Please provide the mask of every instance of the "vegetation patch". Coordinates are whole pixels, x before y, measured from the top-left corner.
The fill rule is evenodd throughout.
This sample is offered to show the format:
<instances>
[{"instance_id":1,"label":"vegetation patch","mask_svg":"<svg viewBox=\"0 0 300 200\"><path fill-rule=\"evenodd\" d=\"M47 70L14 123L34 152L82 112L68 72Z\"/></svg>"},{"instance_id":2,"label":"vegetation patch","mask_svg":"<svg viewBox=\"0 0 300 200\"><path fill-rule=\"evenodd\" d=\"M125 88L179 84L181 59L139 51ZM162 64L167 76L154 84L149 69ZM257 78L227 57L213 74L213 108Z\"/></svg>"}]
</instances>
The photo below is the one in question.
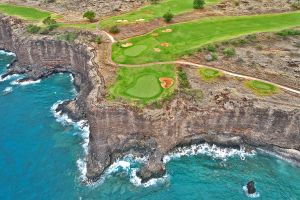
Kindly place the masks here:
<instances>
[{"instance_id":1,"label":"vegetation patch","mask_svg":"<svg viewBox=\"0 0 300 200\"><path fill-rule=\"evenodd\" d=\"M113 53L112 58L116 63L133 64L137 64L164 61L170 61L175 60L179 57L193 52L201 47L210 43L232 39L244 35L267 31L276 31L299 25L300 25L300 12L289 12L291 13L271 14L264 15L244 16L215 17L171 25L167 27L163 27L145 35L122 41L122 43L131 43L135 45L145 45L147 48L135 57L125 56L125 49L115 44L113 46ZM161 43L168 43L171 45L167 48L162 48L159 53L152 49L159 48ZM231 56L236 52L232 51L226 51L225 54ZM172 32L162 32L165 30L172 30Z\"/></svg>"},{"instance_id":2,"label":"vegetation patch","mask_svg":"<svg viewBox=\"0 0 300 200\"><path fill-rule=\"evenodd\" d=\"M209 82L213 81L222 76L223 76L223 73L222 73L218 70L207 68L201 68L200 70L199 68L199 73L202 80L208 82Z\"/></svg>"},{"instance_id":3,"label":"vegetation patch","mask_svg":"<svg viewBox=\"0 0 300 200\"><path fill-rule=\"evenodd\" d=\"M140 67L134 68L124 67L119 69L117 73L117 81L109 88L110 97L114 99L123 99L140 104L145 105L164 99L170 96L174 92L175 70L172 65L159 65L161 66ZM172 80L171 86L169 80Z\"/></svg>"},{"instance_id":4,"label":"vegetation patch","mask_svg":"<svg viewBox=\"0 0 300 200\"><path fill-rule=\"evenodd\" d=\"M262 96L267 96L272 95L278 92L279 89L275 86L271 84L264 82L256 80L251 80L253 81L249 81L245 82L245 86L251 90L257 95Z\"/></svg>"},{"instance_id":5,"label":"vegetation patch","mask_svg":"<svg viewBox=\"0 0 300 200\"><path fill-rule=\"evenodd\" d=\"M300 35L300 30L286 29L287 30L283 30L277 33L277 35L284 37L293 36Z\"/></svg>"},{"instance_id":6,"label":"vegetation patch","mask_svg":"<svg viewBox=\"0 0 300 200\"><path fill-rule=\"evenodd\" d=\"M105 19L100 22L101 27L110 27L114 25L119 25L131 23L142 22L150 21L157 18L161 18L164 14L170 11L172 14L177 15L186 12L192 11L193 9L193 4L194 0L166 0L159 2L146 6L134 11L125 14L112 17ZM219 0L206 0L206 5L208 5L215 4L219 2Z\"/></svg>"},{"instance_id":7,"label":"vegetation patch","mask_svg":"<svg viewBox=\"0 0 300 200\"><path fill-rule=\"evenodd\" d=\"M9 4L0 4L0 12L1 12L7 15L21 17L19 18L30 20L41 20L51 15L51 13L44 11L39 10L34 8L22 6L13 5Z\"/></svg>"}]
</instances>

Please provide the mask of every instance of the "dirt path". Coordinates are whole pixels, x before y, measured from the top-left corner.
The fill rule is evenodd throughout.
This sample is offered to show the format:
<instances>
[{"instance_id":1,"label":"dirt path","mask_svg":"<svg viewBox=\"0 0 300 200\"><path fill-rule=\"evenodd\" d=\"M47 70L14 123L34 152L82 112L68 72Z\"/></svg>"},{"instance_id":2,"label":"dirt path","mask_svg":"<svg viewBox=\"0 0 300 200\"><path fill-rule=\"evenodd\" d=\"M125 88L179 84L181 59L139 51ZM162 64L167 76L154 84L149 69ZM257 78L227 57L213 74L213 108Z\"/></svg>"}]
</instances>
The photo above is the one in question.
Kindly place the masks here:
<instances>
[{"instance_id":1,"label":"dirt path","mask_svg":"<svg viewBox=\"0 0 300 200\"><path fill-rule=\"evenodd\" d=\"M300 95L300 90L292 88L266 80L257 78L250 76L245 75L221 69L215 67L207 66L199 64L186 61L178 60L179 61L160 62L151 63L136 65L119 64L118 66L123 67L144 67L154 65L176 64L187 65L199 68L203 67L207 68L214 69L218 70L223 73L230 76L241 78L249 80L256 80L261 81L274 85L279 88L296 94Z\"/></svg>"}]
</instances>

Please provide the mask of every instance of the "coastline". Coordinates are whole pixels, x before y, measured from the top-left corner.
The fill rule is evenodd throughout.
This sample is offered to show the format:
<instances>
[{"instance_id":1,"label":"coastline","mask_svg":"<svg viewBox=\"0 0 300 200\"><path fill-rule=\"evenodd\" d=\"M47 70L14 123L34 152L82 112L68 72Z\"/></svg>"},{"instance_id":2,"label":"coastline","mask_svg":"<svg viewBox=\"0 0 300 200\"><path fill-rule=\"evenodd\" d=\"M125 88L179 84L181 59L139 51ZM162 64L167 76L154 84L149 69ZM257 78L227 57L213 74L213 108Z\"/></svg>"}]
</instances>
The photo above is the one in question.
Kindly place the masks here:
<instances>
[{"instance_id":1,"label":"coastline","mask_svg":"<svg viewBox=\"0 0 300 200\"><path fill-rule=\"evenodd\" d=\"M24 39L20 35L24 34L21 22L12 18L0 16L1 39L0 48L16 52L16 58L8 68L8 72L3 77L14 74L26 74L30 77L22 81L36 81L45 78L54 73L68 72L74 75L74 84L78 91L78 95L75 99L62 102L55 110L66 114L76 122L86 119L90 124L89 145L87 157L87 180L96 181L111 164L118 159L130 153L149 157L141 171L142 182L146 182L154 177L162 176L166 173L162 159L167 153L180 146L189 146L206 142L231 147L237 147L243 144L268 149L273 149L280 146L284 149L293 149L299 152L299 136L295 141L291 141L297 133L300 111L292 108L288 109L280 108L276 109L251 107L250 103L238 103L237 110L225 109L220 107L200 108L182 97L181 102L187 103L188 107L178 106L174 101L171 106L171 115L164 114L166 108L153 111L147 108L145 112L136 111L127 105L115 105L110 102L106 102L103 79L99 75L99 68L105 68L105 62L97 67L93 66L95 56L86 44L68 44L67 42L57 41L52 38L32 38ZM264 123L268 123L270 118L285 119L283 126L268 130L263 130ZM255 121L259 125L243 124L248 121ZM299 162L300 156L296 153L292 158ZM24 48L16 49L18 44L23 44ZM281 137L285 130L288 137ZM281 134L273 131L284 130ZM289 157L288 153L282 153L282 155ZM268 134L275 134L269 139ZM288 131L286 127L293 127ZM174 116L178 117L169 121ZM240 122L236 126L234 122ZM230 121L232 118L237 120Z\"/></svg>"}]
</instances>

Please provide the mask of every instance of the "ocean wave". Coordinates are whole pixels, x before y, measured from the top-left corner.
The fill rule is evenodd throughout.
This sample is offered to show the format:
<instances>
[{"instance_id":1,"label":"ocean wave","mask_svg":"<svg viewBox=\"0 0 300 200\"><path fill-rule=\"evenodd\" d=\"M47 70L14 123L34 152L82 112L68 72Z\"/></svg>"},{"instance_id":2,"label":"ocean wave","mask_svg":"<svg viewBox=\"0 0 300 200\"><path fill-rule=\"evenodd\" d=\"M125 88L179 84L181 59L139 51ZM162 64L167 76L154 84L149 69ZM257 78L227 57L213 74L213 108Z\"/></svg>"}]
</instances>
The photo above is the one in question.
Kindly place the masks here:
<instances>
[{"instance_id":1,"label":"ocean wave","mask_svg":"<svg viewBox=\"0 0 300 200\"><path fill-rule=\"evenodd\" d=\"M5 95L10 93L14 90L13 89L12 87L6 87L3 91L4 96Z\"/></svg>"},{"instance_id":2,"label":"ocean wave","mask_svg":"<svg viewBox=\"0 0 300 200\"><path fill-rule=\"evenodd\" d=\"M17 56L16 55L15 53L2 50L0 50L0 54L3 55Z\"/></svg>"},{"instance_id":3,"label":"ocean wave","mask_svg":"<svg viewBox=\"0 0 300 200\"><path fill-rule=\"evenodd\" d=\"M189 147L180 147L175 150L167 155L163 157L163 162L166 163L173 159L179 158L183 156L184 156L207 155L215 159L218 159L227 160L229 157L238 156L243 160L248 156L253 156L257 153L255 151L249 152L245 152L245 148L241 147L240 149L227 148L219 147L216 145L211 145L207 143L202 143L204 144L192 145Z\"/></svg>"},{"instance_id":4,"label":"ocean wave","mask_svg":"<svg viewBox=\"0 0 300 200\"><path fill-rule=\"evenodd\" d=\"M1 77L5 74L1 74L0 77L0 82L2 82L13 79L22 77L23 76L19 74L15 74L9 75L4 78Z\"/></svg>"},{"instance_id":5,"label":"ocean wave","mask_svg":"<svg viewBox=\"0 0 300 200\"><path fill-rule=\"evenodd\" d=\"M256 192L253 194L249 194L248 191L247 186L243 186L243 190L245 193L247 197L252 198L259 198L260 196L261 195L257 192Z\"/></svg>"},{"instance_id":6,"label":"ocean wave","mask_svg":"<svg viewBox=\"0 0 300 200\"><path fill-rule=\"evenodd\" d=\"M35 80L28 80L20 82L20 79L13 81L9 84L14 85L18 85L25 86L26 85L37 84L41 82L41 79Z\"/></svg>"},{"instance_id":7,"label":"ocean wave","mask_svg":"<svg viewBox=\"0 0 300 200\"><path fill-rule=\"evenodd\" d=\"M64 126L69 125L71 125L75 127L80 130L81 136L83 140L82 142L83 154L84 152L83 158L79 158L77 161L77 166L79 170L80 174L80 177L81 181L86 182L87 180L87 175L86 177L87 171L87 156L88 152L89 136L90 132L89 130L89 126L86 120L81 120L77 122L74 122L66 113L62 113L62 111L56 111L59 105L63 103L63 101L59 100L51 107L51 111L56 119L56 121L64 125Z\"/></svg>"}]
</instances>

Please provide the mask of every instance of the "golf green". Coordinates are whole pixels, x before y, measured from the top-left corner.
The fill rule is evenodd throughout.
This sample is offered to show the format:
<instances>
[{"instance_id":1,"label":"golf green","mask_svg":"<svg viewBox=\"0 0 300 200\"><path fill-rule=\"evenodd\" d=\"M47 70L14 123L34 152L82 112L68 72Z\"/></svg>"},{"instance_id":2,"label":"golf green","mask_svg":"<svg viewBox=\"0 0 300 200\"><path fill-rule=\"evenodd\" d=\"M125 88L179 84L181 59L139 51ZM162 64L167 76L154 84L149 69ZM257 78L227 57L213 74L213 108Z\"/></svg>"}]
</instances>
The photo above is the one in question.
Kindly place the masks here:
<instances>
[{"instance_id":1,"label":"golf green","mask_svg":"<svg viewBox=\"0 0 300 200\"><path fill-rule=\"evenodd\" d=\"M216 17L208 18L182 23L172 25L158 29L148 34L123 41L121 43L131 42L134 46L127 48L123 48L118 44L114 44L113 49L112 58L116 63L133 64L150 63L160 61L171 61L176 59L181 56L194 51L198 48L208 43L230 39L243 35L267 31L276 31L300 25L300 12L289 12L291 13L271 14L264 15L244 16ZM140 45L148 47L142 51L136 51L135 46L142 46ZM161 43L169 43L169 47L162 46ZM128 54L132 50L137 54ZM156 36L152 35L156 32Z\"/></svg>"},{"instance_id":2,"label":"golf green","mask_svg":"<svg viewBox=\"0 0 300 200\"><path fill-rule=\"evenodd\" d=\"M278 93L278 88L275 86L271 84L256 80L251 80L253 81L249 81L245 82L245 86L250 89L256 94L261 96L265 96L275 94L277 91Z\"/></svg>"},{"instance_id":3,"label":"golf green","mask_svg":"<svg viewBox=\"0 0 300 200\"><path fill-rule=\"evenodd\" d=\"M220 71L214 69L206 68L201 68L200 70L199 68L199 73L202 80L205 81L212 81L219 77L223 75Z\"/></svg>"}]
</instances>

